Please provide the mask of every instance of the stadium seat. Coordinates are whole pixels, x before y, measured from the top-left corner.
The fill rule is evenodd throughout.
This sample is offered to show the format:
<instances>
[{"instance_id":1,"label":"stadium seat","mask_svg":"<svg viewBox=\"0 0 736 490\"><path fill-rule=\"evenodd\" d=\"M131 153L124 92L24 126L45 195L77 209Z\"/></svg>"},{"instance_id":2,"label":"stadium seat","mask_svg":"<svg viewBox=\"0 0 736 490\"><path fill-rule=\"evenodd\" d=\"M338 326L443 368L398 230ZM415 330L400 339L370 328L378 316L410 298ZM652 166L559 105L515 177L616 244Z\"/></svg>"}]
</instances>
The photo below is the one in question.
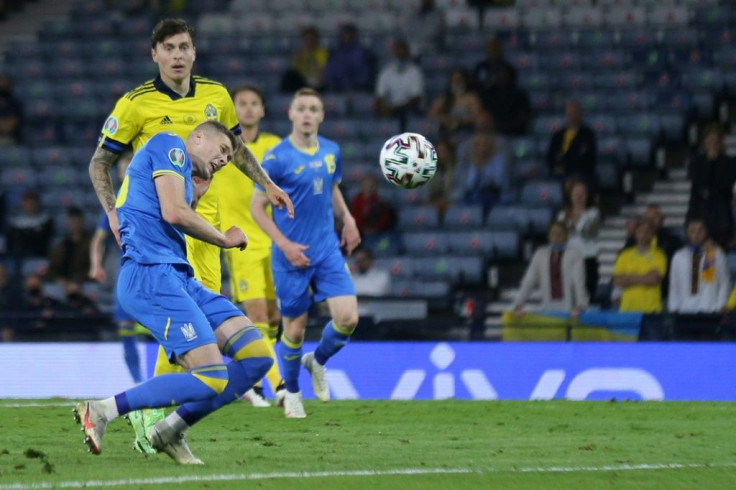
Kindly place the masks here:
<instances>
[{"instance_id":1,"label":"stadium seat","mask_svg":"<svg viewBox=\"0 0 736 490\"><path fill-rule=\"evenodd\" d=\"M380 234L366 235L362 237L362 246L370 249L376 257L397 256L402 250L402 239L399 233L384 233Z\"/></svg>"},{"instance_id":2,"label":"stadium seat","mask_svg":"<svg viewBox=\"0 0 736 490\"><path fill-rule=\"evenodd\" d=\"M560 10L555 8L538 8L529 10L523 18L523 23L526 28L534 30L546 30L559 28L562 24L562 15Z\"/></svg>"},{"instance_id":3,"label":"stadium seat","mask_svg":"<svg viewBox=\"0 0 736 490\"><path fill-rule=\"evenodd\" d=\"M729 6L725 5L710 5L694 8L690 20L691 24L695 25L715 27L720 26L727 26L732 18L732 10L730 4Z\"/></svg>"},{"instance_id":4,"label":"stadium seat","mask_svg":"<svg viewBox=\"0 0 736 490\"><path fill-rule=\"evenodd\" d=\"M608 27L617 28L631 27L644 25L646 22L646 11L643 7L625 6L611 6L604 16L604 22Z\"/></svg>"},{"instance_id":5,"label":"stadium seat","mask_svg":"<svg viewBox=\"0 0 736 490\"><path fill-rule=\"evenodd\" d=\"M438 280L447 281L455 284L458 280L460 273L456 263L457 259L453 256L440 256L438 257L422 257L414 259L414 276L422 280Z\"/></svg>"},{"instance_id":6,"label":"stadium seat","mask_svg":"<svg viewBox=\"0 0 736 490\"><path fill-rule=\"evenodd\" d=\"M403 243L405 249L408 253L417 257L424 255L433 255L447 253L449 246L448 240L449 234L439 231L433 232L409 232L403 234Z\"/></svg>"},{"instance_id":7,"label":"stadium seat","mask_svg":"<svg viewBox=\"0 0 736 490\"><path fill-rule=\"evenodd\" d=\"M326 120L320 124L320 134L327 138L335 140L348 139L352 139L358 137L358 124L359 120L356 120L337 118L326 119Z\"/></svg>"},{"instance_id":8,"label":"stadium seat","mask_svg":"<svg viewBox=\"0 0 736 490\"><path fill-rule=\"evenodd\" d=\"M525 234L529 231L530 225L527 214L525 212L524 208L518 205L496 205L490 211L485 221L485 227L495 230L513 230Z\"/></svg>"},{"instance_id":9,"label":"stadium seat","mask_svg":"<svg viewBox=\"0 0 736 490\"><path fill-rule=\"evenodd\" d=\"M408 256L394 256L392 257L379 257L374 260L374 268L378 270L385 270L390 272L392 279L401 278L407 278L412 277L416 268L415 261L418 260Z\"/></svg>"},{"instance_id":10,"label":"stadium seat","mask_svg":"<svg viewBox=\"0 0 736 490\"><path fill-rule=\"evenodd\" d=\"M660 113L659 118L659 122L661 130L668 141L678 142L682 140L685 125L685 121L682 113Z\"/></svg>"},{"instance_id":11,"label":"stadium seat","mask_svg":"<svg viewBox=\"0 0 736 490\"><path fill-rule=\"evenodd\" d=\"M5 169L12 167L20 167L27 166L31 160L31 153L30 149L24 146L5 146L0 153L0 172L5 172Z\"/></svg>"},{"instance_id":12,"label":"stadium seat","mask_svg":"<svg viewBox=\"0 0 736 490\"><path fill-rule=\"evenodd\" d=\"M345 117L348 113L348 100L347 96L339 94L326 94L322 96L325 111L328 117Z\"/></svg>"},{"instance_id":13,"label":"stadium seat","mask_svg":"<svg viewBox=\"0 0 736 490\"><path fill-rule=\"evenodd\" d=\"M550 88L553 85L552 80L549 74L541 71L536 71L532 72L525 72L521 73L518 82L520 86L528 91L533 91Z\"/></svg>"},{"instance_id":14,"label":"stadium seat","mask_svg":"<svg viewBox=\"0 0 736 490\"><path fill-rule=\"evenodd\" d=\"M570 7L563 17L563 22L566 26L574 28L597 28L603 23L603 14L601 8L589 7Z\"/></svg>"},{"instance_id":15,"label":"stadium seat","mask_svg":"<svg viewBox=\"0 0 736 490\"><path fill-rule=\"evenodd\" d=\"M529 94L529 98L532 109L537 113L549 112L554 109L554 103L555 99L551 92L544 90L540 90Z\"/></svg>"},{"instance_id":16,"label":"stadium seat","mask_svg":"<svg viewBox=\"0 0 736 490\"><path fill-rule=\"evenodd\" d=\"M26 187L24 188L35 187L37 184L37 173L32 168L25 166L16 166L12 167L8 166L2 168L0 172L0 181L5 188L16 187ZM27 166L27 161L22 164Z\"/></svg>"},{"instance_id":17,"label":"stadium seat","mask_svg":"<svg viewBox=\"0 0 736 490\"><path fill-rule=\"evenodd\" d=\"M512 140L510 145L512 156L517 159L529 158L538 156L537 146L537 142L534 138L528 137L517 137ZM549 135L551 138L551 133Z\"/></svg>"},{"instance_id":18,"label":"stadium seat","mask_svg":"<svg viewBox=\"0 0 736 490\"><path fill-rule=\"evenodd\" d=\"M616 118L619 132L624 135L631 135L651 137L657 137L661 131L659 118L654 114L646 112L630 115L621 115Z\"/></svg>"},{"instance_id":19,"label":"stadium seat","mask_svg":"<svg viewBox=\"0 0 736 490\"><path fill-rule=\"evenodd\" d=\"M721 72L716 70L710 70L696 69L696 70L684 72L682 74L682 80L683 88L691 91L702 90L721 90L723 82Z\"/></svg>"},{"instance_id":20,"label":"stadium seat","mask_svg":"<svg viewBox=\"0 0 736 490\"><path fill-rule=\"evenodd\" d=\"M470 29L477 30L479 26L479 19L476 10L468 8L452 8L445 11L445 16L446 26L451 30L465 30Z\"/></svg>"},{"instance_id":21,"label":"stadium seat","mask_svg":"<svg viewBox=\"0 0 736 490\"><path fill-rule=\"evenodd\" d=\"M547 175L547 168L546 164L535 158L528 158L526 159L516 160L511 167L511 173L512 183L516 186L521 185L529 180L536 180L545 178Z\"/></svg>"},{"instance_id":22,"label":"stadium seat","mask_svg":"<svg viewBox=\"0 0 736 490\"><path fill-rule=\"evenodd\" d=\"M380 179L384 178L380 174L380 170L377 165L374 165L366 163L355 163L347 164L343 163L342 172L342 177L343 183L353 186L358 186L365 175L373 175Z\"/></svg>"},{"instance_id":23,"label":"stadium seat","mask_svg":"<svg viewBox=\"0 0 736 490\"><path fill-rule=\"evenodd\" d=\"M580 48L586 49L599 48L608 48L613 47L616 42L613 31L606 31L595 29L597 30L587 30L574 33L572 38L573 44Z\"/></svg>"},{"instance_id":24,"label":"stadium seat","mask_svg":"<svg viewBox=\"0 0 736 490\"><path fill-rule=\"evenodd\" d=\"M650 164L652 155L652 143L650 139L646 137L630 137L625 140L625 148L632 164L639 166L647 166Z\"/></svg>"},{"instance_id":25,"label":"stadium seat","mask_svg":"<svg viewBox=\"0 0 736 490\"><path fill-rule=\"evenodd\" d=\"M533 134L540 136L550 138L552 134L564 126L564 116L558 115L551 115L549 116L541 116L536 119L533 124Z\"/></svg>"},{"instance_id":26,"label":"stadium seat","mask_svg":"<svg viewBox=\"0 0 736 490\"><path fill-rule=\"evenodd\" d=\"M433 302L432 307L436 307L440 306L445 307L449 301L449 297L450 287L448 283L440 281L423 281L403 280L401 281L392 281L390 291L390 295L394 297L424 297L442 300L442 305Z\"/></svg>"},{"instance_id":27,"label":"stadium seat","mask_svg":"<svg viewBox=\"0 0 736 490\"><path fill-rule=\"evenodd\" d=\"M454 265L457 269L459 282L463 285L479 285L483 283L485 274L484 266L482 257L472 256L467 257L456 257L454 260Z\"/></svg>"},{"instance_id":28,"label":"stadium seat","mask_svg":"<svg viewBox=\"0 0 736 490\"><path fill-rule=\"evenodd\" d=\"M597 142L597 146L598 154L615 160L622 160L624 155L623 148L623 144L621 138L617 136L609 136L611 137L599 138Z\"/></svg>"},{"instance_id":29,"label":"stadium seat","mask_svg":"<svg viewBox=\"0 0 736 490\"><path fill-rule=\"evenodd\" d=\"M365 10L357 19L357 25L360 32L368 34L377 34L391 32L395 31L399 26L397 24L398 18L392 13L379 10Z\"/></svg>"},{"instance_id":30,"label":"stadium seat","mask_svg":"<svg viewBox=\"0 0 736 490\"><path fill-rule=\"evenodd\" d=\"M439 226L439 215L436 207L432 206L401 206L398 211L398 225L401 230L423 230L435 228Z\"/></svg>"},{"instance_id":31,"label":"stadium seat","mask_svg":"<svg viewBox=\"0 0 736 490\"><path fill-rule=\"evenodd\" d=\"M519 27L521 20L520 10L517 8L508 7L510 8L487 9L483 18L483 25L484 29L496 31L501 30L513 30Z\"/></svg>"},{"instance_id":32,"label":"stadium seat","mask_svg":"<svg viewBox=\"0 0 736 490\"><path fill-rule=\"evenodd\" d=\"M599 187L602 189L610 191L617 190L619 187L619 174L618 165L615 163L598 162L595 169Z\"/></svg>"},{"instance_id":33,"label":"stadium seat","mask_svg":"<svg viewBox=\"0 0 736 490\"><path fill-rule=\"evenodd\" d=\"M573 71L579 69L581 64L581 59L579 54L571 50L566 51L553 52L539 58L539 63L540 67L547 70L558 70Z\"/></svg>"},{"instance_id":34,"label":"stadium seat","mask_svg":"<svg viewBox=\"0 0 736 490\"><path fill-rule=\"evenodd\" d=\"M49 265L49 262L47 258L27 258L23 260L21 268L21 273L23 277L27 277L33 275L45 275Z\"/></svg>"},{"instance_id":35,"label":"stadium seat","mask_svg":"<svg viewBox=\"0 0 736 490\"><path fill-rule=\"evenodd\" d=\"M539 236L546 236L548 227L554 219L554 214L557 210L547 206L543 207L529 207L525 209L526 218L529 224L529 231L532 235Z\"/></svg>"},{"instance_id":36,"label":"stadium seat","mask_svg":"<svg viewBox=\"0 0 736 490\"><path fill-rule=\"evenodd\" d=\"M644 111L650 108L652 104L649 94L635 90L629 91L615 91L602 94L602 97L607 101L606 108L611 114L624 114L634 112L639 112Z\"/></svg>"},{"instance_id":37,"label":"stadium seat","mask_svg":"<svg viewBox=\"0 0 736 490\"><path fill-rule=\"evenodd\" d=\"M423 135L432 141L436 139L439 132L439 123L435 121L424 118L409 118L407 122L406 129L409 132L415 132Z\"/></svg>"},{"instance_id":38,"label":"stadium seat","mask_svg":"<svg viewBox=\"0 0 736 490\"><path fill-rule=\"evenodd\" d=\"M618 50L595 50L583 55L582 60L582 65L587 69L605 70L618 69L624 66L626 62L623 52Z\"/></svg>"},{"instance_id":39,"label":"stadium seat","mask_svg":"<svg viewBox=\"0 0 736 490\"><path fill-rule=\"evenodd\" d=\"M304 12L300 4L300 6L288 13L290 11L281 11L279 15L275 17L275 27L276 31L282 34L299 33L306 27L316 24L316 20L309 12ZM276 7L273 9L279 11Z\"/></svg>"},{"instance_id":40,"label":"stadium seat","mask_svg":"<svg viewBox=\"0 0 736 490\"><path fill-rule=\"evenodd\" d=\"M679 70L700 69L710 67L713 61L711 52L706 49L700 49L694 47L669 50L669 62L671 66L676 66Z\"/></svg>"},{"instance_id":41,"label":"stadium seat","mask_svg":"<svg viewBox=\"0 0 736 490\"><path fill-rule=\"evenodd\" d=\"M675 47L684 47L684 48L697 46L700 42L699 32L697 30L686 28L678 28L676 29L666 29L659 31L660 43L662 46Z\"/></svg>"},{"instance_id":42,"label":"stadium seat","mask_svg":"<svg viewBox=\"0 0 736 490\"><path fill-rule=\"evenodd\" d=\"M547 181L536 181L525 184L521 192L521 202L530 205L544 205L556 208L562 205L562 190L559 182L551 180Z\"/></svg>"},{"instance_id":43,"label":"stadium seat","mask_svg":"<svg viewBox=\"0 0 736 490\"><path fill-rule=\"evenodd\" d=\"M512 231L499 231L492 233L493 247L493 257L496 259L513 259L518 257L519 253L519 233Z\"/></svg>"},{"instance_id":44,"label":"stadium seat","mask_svg":"<svg viewBox=\"0 0 736 490\"><path fill-rule=\"evenodd\" d=\"M552 31L534 32L535 31L529 33L529 43L533 48L541 50L563 50L570 49L573 43L573 39L569 32L565 31Z\"/></svg>"},{"instance_id":45,"label":"stadium seat","mask_svg":"<svg viewBox=\"0 0 736 490\"><path fill-rule=\"evenodd\" d=\"M38 184L47 187L54 187L63 188L74 187L78 185L86 185L90 182L88 175L84 180L80 180L80 173L74 167L68 166L52 166L54 167L49 167L38 173Z\"/></svg>"},{"instance_id":46,"label":"stadium seat","mask_svg":"<svg viewBox=\"0 0 736 490\"><path fill-rule=\"evenodd\" d=\"M618 45L625 48L645 50L656 47L657 43L657 36L655 30L644 28L634 28L632 29L625 29L618 31L614 34L616 36Z\"/></svg>"},{"instance_id":47,"label":"stadium seat","mask_svg":"<svg viewBox=\"0 0 736 490\"><path fill-rule=\"evenodd\" d=\"M469 205L458 205L457 204L449 207L446 212L443 221L443 226L447 228L475 228L481 226L483 222L483 214L482 207Z\"/></svg>"},{"instance_id":48,"label":"stadium seat","mask_svg":"<svg viewBox=\"0 0 736 490\"><path fill-rule=\"evenodd\" d=\"M593 78L589 72L583 71L563 71L558 74L557 79L557 85L566 91L573 91L590 90L593 86Z\"/></svg>"},{"instance_id":49,"label":"stadium seat","mask_svg":"<svg viewBox=\"0 0 736 490\"><path fill-rule=\"evenodd\" d=\"M678 27L687 25L689 17L688 10L686 7L682 6L668 5L670 6L656 6L650 10L647 15L647 20L648 24L653 26Z\"/></svg>"},{"instance_id":50,"label":"stadium seat","mask_svg":"<svg viewBox=\"0 0 736 490\"><path fill-rule=\"evenodd\" d=\"M453 232L448 234L449 246L453 252L465 255L480 255L490 257L493 255L495 246L494 239L494 235L498 233L506 233L501 231L468 231L466 232Z\"/></svg>"},{"instance_id":51,"label":"stadium seat","mask_svg":"<svg viewBox=\"0 0 736 490\"><path fill-rule=\"evenodd\" d=\"M51 147L47 148L39 148L31 150L31 161L37 168L47 170L59 166L66 166L72 164L70 152L66 148L58 147Z\"/></svg>"},{"instance_id":52,"label":"stadium seat","mask_svg":"<svg viewBox=\"0 0 736 490\"><path fill-rule=\"evenodd\" d=\"M252 36L258 35L265 36L271 35L275 30L275 22L273 16L267 13L249 12L235 18L235 25L239 27L237 34Z\"/></svg>"},{"instance_id":53,"label":"stadium seat","mask_svg":"<svg viewBox=\"0 0 736 490\"><path fill-rule=\"evenodd\" d=\"M586 118L592 129L596 132L598 136L611 134L615 134L617 129L615 117L605 114L598 114L596 115L592 115Z\"/></svg>"},{"instance_id":54,"label":"stadium seat","mask_svg":"<svg viewBox=\"0 0 736 490\"><path fill-rule=\"evenodd\" d=\"M23 113L28 120L35 121L39 120L50 121L58 115L60 107L59 106L54 99L48 98L35 98L24 104Z\"/></svg>"},{"instance_id":55,"label":"stadium seat","mask_svg":"<svg viewBox=\"0 0 736 490\"><path fill-rule=\"evenodd\" d=\"M598 73L594 79L594 83L597 88L606 89L632 89L636 87L638 83L638 73L631 71L614 71L610 72Z\"/></svg>"}]
</instances>

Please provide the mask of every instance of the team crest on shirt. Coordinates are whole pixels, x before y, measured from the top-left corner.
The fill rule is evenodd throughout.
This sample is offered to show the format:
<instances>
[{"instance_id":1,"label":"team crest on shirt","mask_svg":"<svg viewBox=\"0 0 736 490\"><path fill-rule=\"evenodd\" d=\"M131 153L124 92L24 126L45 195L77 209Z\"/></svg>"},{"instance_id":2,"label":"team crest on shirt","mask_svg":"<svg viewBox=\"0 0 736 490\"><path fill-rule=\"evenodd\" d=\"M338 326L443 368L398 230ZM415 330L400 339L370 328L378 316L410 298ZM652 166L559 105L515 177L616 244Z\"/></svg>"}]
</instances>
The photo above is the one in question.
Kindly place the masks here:
<instances>
[{"instance_id":1,"label":"team crest on shirt","mask_svg":"<svg viewBox=\"0 0 736 490\"><path fill-rule=\"evenodd\" d=\"M207 105L204 112L205 112L205 116L208 120L211 119L216 119L217 117L217 109L211 104L207 104Z\"/></svg>"},{"instance_id":2,"label":"team crest on shirt","mask_svg":"<svg viewBox=\"0 0 736 490\"><path fill-rule=\"evenodd\" d=\"M315 178L313 182L313 191L314 195L322 195L324 186L324 182L323 178L319 177L320 178Z\"/></svg>"},{"instance_id":3,"label":"team crest on shirt","mask_svg":"<svg viewBox=\"0 0 736 490\"><path fill-rule=\"evenodd\" d=\"M182 333L187 342L191 342L197 338L197 333L194 328L192 323L186 323L180 327Z\"/></svg>"},{"instance_id":4,"label":"team crest on shirt","mask_svg":"<svg viewBox=\"0 0 736 490\"><path fill-rule=\"evenodd\" d=\"M244 279L241 279L239 282L239 291L243 293L247 292L249 288L248 282Z\"/></svg>"},{"instance_id":5,"label":"team crest on shirt","mask_svg":"<svg viewBox=\"0 0 736 490\"><path fill-rule=\"evenodd\" d=\"M186 114L184 117L184 122L189 125L193 125L196 124L197 120L196 116L193 114Z\"/></svg>"},{"instance_id":6,"label":"team crest on shirt","mask_svg":"<svg viewBox=\"0 0 736 490\"><path fill-rule=\"evenodd\" d=\"M106 120L106 121L103 127L104 131L110 135L111 135L115 134L119 126L118 121L115 117L111 116Z\"/></svg>"},{"instance_id":7,"label":"team crest on shirt","mask_svg":"<svg viewBox=\"0 0 736 490\"><path fill-rule=\"evenodd\" d=\"M172 148L168 153L168 157L170 161L174 166L179 167L183 167L185 162L186 158L184 151L180 148Z\"/></svg>"}]
</instances>

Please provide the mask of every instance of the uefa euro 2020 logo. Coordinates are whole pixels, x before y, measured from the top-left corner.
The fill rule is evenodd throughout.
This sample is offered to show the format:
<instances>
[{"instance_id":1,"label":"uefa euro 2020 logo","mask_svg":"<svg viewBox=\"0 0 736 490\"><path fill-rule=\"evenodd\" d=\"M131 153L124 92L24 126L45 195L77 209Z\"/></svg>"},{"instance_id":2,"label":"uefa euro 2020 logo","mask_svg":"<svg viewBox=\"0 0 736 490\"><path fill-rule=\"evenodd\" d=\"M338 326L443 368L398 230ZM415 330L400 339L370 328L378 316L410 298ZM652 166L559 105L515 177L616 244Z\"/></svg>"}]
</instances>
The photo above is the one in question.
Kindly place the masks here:
<instances>
[{"instance_id":1,"label":"uefa euro 2020 logo","mask_svg":"<svg viewBox=\"0 0 736 490\"><path fill-rule=\"evenodd\" d=\"M168 157L171 163L177 167L183 167L185 160L185 155L184 151L180 148L172 148L168 153Z\"/></svg>"}]
</instances>

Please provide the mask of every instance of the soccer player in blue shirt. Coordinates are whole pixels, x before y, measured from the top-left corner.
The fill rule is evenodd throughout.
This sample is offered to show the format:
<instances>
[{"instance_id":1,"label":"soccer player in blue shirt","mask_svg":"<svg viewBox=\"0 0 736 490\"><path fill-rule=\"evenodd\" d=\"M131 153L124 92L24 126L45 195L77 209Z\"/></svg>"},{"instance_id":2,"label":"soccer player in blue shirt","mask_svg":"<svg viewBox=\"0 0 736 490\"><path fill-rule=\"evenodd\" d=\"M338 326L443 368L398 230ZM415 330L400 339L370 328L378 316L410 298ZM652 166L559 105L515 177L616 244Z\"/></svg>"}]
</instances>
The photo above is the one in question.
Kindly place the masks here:
<instances>
[{"instance_id":1,"label":"soccer player in blue shirt","mask_svg":"<svg viewBox=\"0 0 736 490\"><path fill-rule=\"evenodd\" d=\"M222 233L208 223L191 208L192 200L204 192L192 183L192 173L208 181L232 156L236 137L221 123L211 120L197 126L185 142L173 133L160 133L152 137L135 155L128 169L115 205L120 226L123 255L118 281L117 295L124 310L148 328L165 350L168 357L187 368L187 372L157 376L124 392L102 400L81 402L74 409L92 453L99 455L106 426L112 420L133 410L180 405L178 409L153 427L148 440L156 450L165 452L177 462L183 464L203 464L190 452L184 434L195 423L222 406L241 397L253 384L264 376L273 363L268 345L247 317L226 298L207 289L195 278L186 257L185 233L198 239L225 248L246 248L247 238L236 225ZM232 360L225 365L221 353Z\"/></svg>"},{"instance_id":2,"label":"soccer player in blue shirt","mask_svg":"<svg viewBox=\"0 0 736 490\"><path fill-rule=\"evenodd\" d=\"M268 200L262 188L258 189L251 202L251 211L254 219L273 240L272 267L275 287L283 318L283 333L277 352L286 388L284 405L286 418L306 418L298 382L300 363L310 372L315 395L322 401L329 401L330 394L325 375L325 363L347 343L358 322L357 299L352 279L341 251L342 246L348 255L360 244L360 237L354 220L338 186L341 179L340 148L335 142L318 136L319 125L324 119L323 104L319 93L311 89L300 89L295 95L288 110L293 132L265 155L262 165L273 181L291 197L296 218L291 220L283 210L274 209L272 218L266 212ZM319 345L315 351L302 355L302 348L307 322L307 316L312 300L318 302L326 299L332 320L324 327ZM343 226L340 240L335 230L334 215L341 219ZM314 294L310 298L310 286Z\"/></svg>"}]
</instances>

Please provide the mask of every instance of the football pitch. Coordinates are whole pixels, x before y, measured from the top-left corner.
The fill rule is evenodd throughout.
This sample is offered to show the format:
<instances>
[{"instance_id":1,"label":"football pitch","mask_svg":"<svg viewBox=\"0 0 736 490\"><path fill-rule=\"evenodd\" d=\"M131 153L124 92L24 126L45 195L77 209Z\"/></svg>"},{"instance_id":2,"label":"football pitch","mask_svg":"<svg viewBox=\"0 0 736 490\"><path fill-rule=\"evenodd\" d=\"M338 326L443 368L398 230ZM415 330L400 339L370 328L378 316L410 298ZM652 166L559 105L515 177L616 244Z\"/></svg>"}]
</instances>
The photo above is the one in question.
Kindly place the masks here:
<instances>
[{"instance_id":1,"label":"football pitch","mask_svg":"<svg viewBox=\"0 0 736 490\"><path fill-rule=\"evenodd\" d=\"M446 401L333 401L327 404L305 401L308 419L287 421L278 408L258 409L237 401L191 429L188 438L193 452L207 464L199 467L179 467L164 454L145 459L131 449L132 431L121 418L109 426L100 457L87 453L79 427L73 421L70 400L0 400L0 490L46 488L141 488L151 487L183 489L255 488L264 489L395 489L465 488L578 489L613 488L719 489L736 488L736 403L518 401L514 402Z\"/></svg>"}]
</instances>

